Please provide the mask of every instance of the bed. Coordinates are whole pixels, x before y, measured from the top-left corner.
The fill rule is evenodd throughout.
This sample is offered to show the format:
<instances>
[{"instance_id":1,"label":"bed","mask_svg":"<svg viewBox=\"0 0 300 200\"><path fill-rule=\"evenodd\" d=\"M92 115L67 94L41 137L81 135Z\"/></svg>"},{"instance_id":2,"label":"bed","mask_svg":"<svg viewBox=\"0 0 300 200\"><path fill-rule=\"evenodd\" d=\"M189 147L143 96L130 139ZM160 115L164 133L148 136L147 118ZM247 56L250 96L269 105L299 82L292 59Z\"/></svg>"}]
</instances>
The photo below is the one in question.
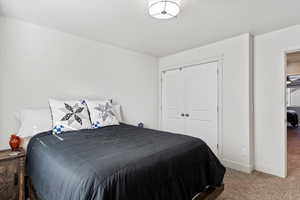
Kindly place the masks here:
<instances>
[{"instance_id":1,"label":"bed","mask_svg":"<svg viewBox=\"0 0 300 200\"><path fill-rule=\"evenodd\" d=\"M137 127L125 124L117 126L111 126L102 128L67 132L56 137L50 132L39 133L30 140L27 151L26 166L30 184L30 195L32 199L49 200L64 200L69 199L92 200L178 200L205 199L215 199L224 190L223 179L226 170L209 148L202 140L193 137Z\"/></svg>"},{"instance_id":2,"label":"bed","mask_svg":"<svg viewBox=\"0 0 300 200\"><path fill-rule=\"evenodd\" d=\"M296 111L292 110L287 110L287 120L294 128L298 127L298 115Z\"/></svg>"}]
</instances>

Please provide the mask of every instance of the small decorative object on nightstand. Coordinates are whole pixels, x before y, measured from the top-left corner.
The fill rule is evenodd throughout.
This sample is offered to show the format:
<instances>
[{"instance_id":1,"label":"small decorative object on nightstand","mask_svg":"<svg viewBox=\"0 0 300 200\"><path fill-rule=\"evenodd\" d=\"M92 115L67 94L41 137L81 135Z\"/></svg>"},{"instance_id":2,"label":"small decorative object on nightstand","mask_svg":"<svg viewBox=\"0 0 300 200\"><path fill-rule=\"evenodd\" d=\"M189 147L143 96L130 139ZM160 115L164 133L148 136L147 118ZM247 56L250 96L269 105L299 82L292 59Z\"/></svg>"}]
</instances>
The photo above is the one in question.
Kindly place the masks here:
<instances>
[{"instance_id":1,"label":"small decorative object on nightstand","mask_svg":"<svg viewBox=\"0 0 300 200\"><path fill-rule=\"evenodd\" d=\"M25 198L24 190L25 184L24 182L25 154L24 150L21 147L18 151L4 150L0 151L0 199L7 200L24 200Z\"/></svg>"},{"instance_id":2,"label":"small decorative object on nightstand","mask_svg":"<svg viewBox=\"0 0 300 200\"><path fill-rule=\"evenodd\" d=\"M14 151L18 150L18 149L20 145L20 141L21 143L20 139L21 138L14 134L12 135L11 135L10 139L9 144L12 150Z\"/></svg>"}]
</instances>

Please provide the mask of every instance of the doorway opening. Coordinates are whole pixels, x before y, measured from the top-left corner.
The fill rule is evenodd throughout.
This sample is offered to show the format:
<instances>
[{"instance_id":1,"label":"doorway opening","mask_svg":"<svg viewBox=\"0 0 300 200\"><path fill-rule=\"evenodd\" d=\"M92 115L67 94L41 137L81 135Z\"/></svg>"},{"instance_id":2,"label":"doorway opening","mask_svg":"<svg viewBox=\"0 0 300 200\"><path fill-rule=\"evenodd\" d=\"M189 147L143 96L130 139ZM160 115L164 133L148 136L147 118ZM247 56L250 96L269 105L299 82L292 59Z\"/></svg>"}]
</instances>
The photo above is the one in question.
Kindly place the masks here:
<instances>
[{"instance_id":1,"label":"doorway opening","mask_svg":"<svg viewBox=\"0 0 300 200\"><path fill-rule=\"evenodd\" d=\"M287 176L293 175L300 172L300 127L299 123L300 115L300 50L295 52L286 53L286 100L287 122Z\"/></svg>"}]
</instances>

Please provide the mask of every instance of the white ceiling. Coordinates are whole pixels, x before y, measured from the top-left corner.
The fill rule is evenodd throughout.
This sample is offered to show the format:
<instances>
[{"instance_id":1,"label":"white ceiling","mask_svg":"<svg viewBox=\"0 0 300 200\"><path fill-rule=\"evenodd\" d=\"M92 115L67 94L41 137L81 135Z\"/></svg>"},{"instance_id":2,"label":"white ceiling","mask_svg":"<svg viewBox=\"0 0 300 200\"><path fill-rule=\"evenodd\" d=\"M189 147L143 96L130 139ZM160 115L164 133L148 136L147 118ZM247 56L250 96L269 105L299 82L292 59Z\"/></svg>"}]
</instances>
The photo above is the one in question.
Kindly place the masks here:
<instances>
[{"instance_id":1,"label":"white ceiling","mask_svg":"<svg viewBox=\"0 0 300 200\"><path fill-rule=\"evenodd\" d=\"M300 0L184 0L182 11L178 18L165 21L156 20L147 15L147 0L0 0L0 14L8 17L12 17L74 34L91 39L125 48L158 56L163 56L187 49L217 41L243 33L250 32L254 34L259 34L267 32L296 24L300 24Z\"/></svg>"}]
</instances>

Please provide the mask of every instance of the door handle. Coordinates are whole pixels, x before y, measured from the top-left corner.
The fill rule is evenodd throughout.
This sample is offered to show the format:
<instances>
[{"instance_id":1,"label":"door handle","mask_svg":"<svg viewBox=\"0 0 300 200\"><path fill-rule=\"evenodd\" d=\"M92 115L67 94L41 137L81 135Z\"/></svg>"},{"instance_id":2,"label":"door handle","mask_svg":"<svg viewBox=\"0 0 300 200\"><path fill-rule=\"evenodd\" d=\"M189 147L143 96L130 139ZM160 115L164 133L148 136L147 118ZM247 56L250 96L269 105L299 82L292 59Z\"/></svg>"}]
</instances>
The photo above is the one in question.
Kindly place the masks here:
<instances>
[{"instance_id":1,"label":"door handle","mask_svg":"<svg viewBox=\"0 0 300 200\"><path fill-rule=\"evenodd\" d=\"M186 118L187 117L191 116L189 114L185 114Z\"/></svg>"}]
</instances>

